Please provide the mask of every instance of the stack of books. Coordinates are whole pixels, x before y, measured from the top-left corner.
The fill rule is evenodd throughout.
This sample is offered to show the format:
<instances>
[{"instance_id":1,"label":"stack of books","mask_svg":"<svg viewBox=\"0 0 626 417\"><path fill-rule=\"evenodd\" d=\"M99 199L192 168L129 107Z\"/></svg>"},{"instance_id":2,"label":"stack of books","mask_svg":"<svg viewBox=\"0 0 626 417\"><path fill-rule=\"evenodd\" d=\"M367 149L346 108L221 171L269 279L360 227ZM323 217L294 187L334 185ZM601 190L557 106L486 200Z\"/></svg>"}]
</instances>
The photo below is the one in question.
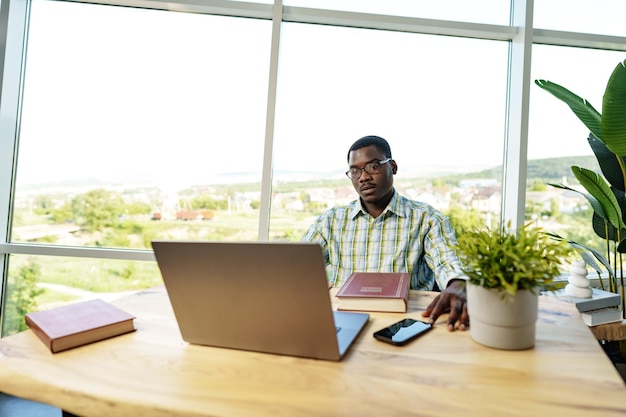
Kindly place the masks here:
<instances>
[{"instance_id":1,"label":"stack of books","mask_svg":"<svg viewBox=\"0 0 626 417\"><path fill-rule=\"evenodd\" d=\"M594 326L614 322L622 321L621 299L620 295L615 293L593 288L591 298L580 298L568 296L575 305L580 313L583 320L588 326Z\"/></svg>"}]
</instances>

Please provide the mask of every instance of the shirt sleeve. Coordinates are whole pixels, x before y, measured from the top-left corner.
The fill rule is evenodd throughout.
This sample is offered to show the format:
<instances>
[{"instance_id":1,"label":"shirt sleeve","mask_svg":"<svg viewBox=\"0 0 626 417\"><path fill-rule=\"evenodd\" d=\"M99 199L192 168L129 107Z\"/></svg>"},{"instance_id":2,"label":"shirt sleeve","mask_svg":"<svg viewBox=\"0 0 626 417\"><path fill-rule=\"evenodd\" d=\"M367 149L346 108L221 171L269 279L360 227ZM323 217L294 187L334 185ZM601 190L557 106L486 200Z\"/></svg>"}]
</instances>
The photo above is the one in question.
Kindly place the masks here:
<instances>
[{"instance_id":1,"label":"shirt sleeve","mask_svg":"<svg viewBox=\"0 0 626 417\"><path fill-rule=\"evenodd\" d=\"M425 237L424 245L427 264L433 272L437 284L441 290L445 289L451 280L458 279L467 280L466 276L462 271L462 267L461 262L456 253L455 247L457 243L455 232L449 220L446 216L440 214L434 216L431 222L429 230Z\"/></svg>"},{"instance_id":2,"label":"shirt sleeve","mask_svg":"<svg viewBox=\"0 0 626 417\"><path fill-rule=\"evenodd\" d=\"M325 264L329 265L330 262L329 257L329 249L327 235L328 237L329 232L328 228L324 228L325 221L322 215L315 220L304 234L301 240L303 242L307 242L318 243L322 248L323 255Z\"/></svg>"}]
</instances>

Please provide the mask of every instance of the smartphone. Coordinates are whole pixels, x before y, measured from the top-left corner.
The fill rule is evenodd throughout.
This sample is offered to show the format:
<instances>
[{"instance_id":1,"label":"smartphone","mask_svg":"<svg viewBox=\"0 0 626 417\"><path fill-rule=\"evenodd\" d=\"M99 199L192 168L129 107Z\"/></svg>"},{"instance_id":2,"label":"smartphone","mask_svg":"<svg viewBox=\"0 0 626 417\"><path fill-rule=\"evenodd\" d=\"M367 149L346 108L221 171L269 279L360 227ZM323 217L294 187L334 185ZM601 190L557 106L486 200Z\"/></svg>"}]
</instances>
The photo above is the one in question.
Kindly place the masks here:
<instances>
[{"instance_id":1,"label":"smartphone","mask_svg":"<svg viewBox=\"0 0 626 417\"><path fill-rule=\"evenodd\" d=\"M402 320L376 332L372 335L378 340L400 346L405 344L432 329L432 325L429 323L408 318Z\"/></svg>"}]
</instances>

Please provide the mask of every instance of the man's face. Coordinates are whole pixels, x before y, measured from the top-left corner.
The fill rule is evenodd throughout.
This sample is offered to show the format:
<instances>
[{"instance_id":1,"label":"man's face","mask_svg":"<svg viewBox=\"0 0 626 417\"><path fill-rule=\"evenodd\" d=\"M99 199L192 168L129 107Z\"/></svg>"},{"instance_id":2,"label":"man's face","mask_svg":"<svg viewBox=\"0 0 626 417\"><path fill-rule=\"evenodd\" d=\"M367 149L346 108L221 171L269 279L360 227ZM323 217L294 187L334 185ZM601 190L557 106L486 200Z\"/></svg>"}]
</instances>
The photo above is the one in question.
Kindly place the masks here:
<instances>
[{"instance_id":1,"label":"man's face","mask_svg":"<svg viewBox=\"0 0 626 417\"><path fill-rule=\"evenodd\" d=\"M374 174L370 174L365 171L361 171L361 176L357 179L353 179L352 183L355 189L363 201L370 204L375 203L380 200L389 195L393 187L393 175L397 170L396 162L392 160L380 166L378 173ZM373 146L364 147L350 152L348 162L349 168L364 168L367 163L374 162L379 162L387 159L386 155Z\"/></svg>"}]
</instances>

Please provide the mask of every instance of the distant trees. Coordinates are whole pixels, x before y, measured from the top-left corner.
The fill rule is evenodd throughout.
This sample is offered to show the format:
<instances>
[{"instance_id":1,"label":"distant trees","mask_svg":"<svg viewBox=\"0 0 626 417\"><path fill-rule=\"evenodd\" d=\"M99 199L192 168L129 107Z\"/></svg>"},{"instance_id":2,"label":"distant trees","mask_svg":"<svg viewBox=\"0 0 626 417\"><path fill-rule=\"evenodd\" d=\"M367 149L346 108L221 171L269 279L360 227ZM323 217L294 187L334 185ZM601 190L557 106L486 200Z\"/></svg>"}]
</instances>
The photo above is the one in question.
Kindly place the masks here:
<instances>
[{"instance_id":1,"label":"distant trees","mask_svg":"<svg viewBox=\"0 0 626 417\"><path fill-rule=\"evenodd\" d=\"M484 217L478 209L468 209L459 205L451 205L447 212L445 213L449 218L452 225L457 235L461 235L473 230L480 229L490 225L486 225Z\"/></svg>"},{"instance_id":2,"label":"distant trees","mask_svg":"<svg viewBox=\"0 0 626 417\"><path fill-rule=\"evenodd\" d=\"M33 204L33 211L38 214L43 214L47 213L54 208L54 201L51 196L42 195L34 198Z\"/></svg>"},{"instance_id":3,"label":"distant trees","mask_svg":"<svg viewBox=\"0 0 626 417\"><path fill-rule=\"evenodd\" d=\"M33 259L29 259L26 265L22 266L19 270L17 274L9 274L8 281L6 287L7 293L4 314L2 335L6 335L19 332L27 328L24 319L24 314L34 311L37 305L36 297L43 293L43 289L38 288L36 284L40 276L40 267Z\"/></svg>"},{"instance_id":4,"label":"distant trees","mask_svg":"<svg viewBox=\"0 0 626 417\"><path fill-rule=\"evenodd\" d=\"M101 231L109 227L117 227L123 215L150 214L151 208L147 203L137 202L126 203L123 199L120 194L103 189L95 189L76 196L59 208L50 210L50 217L55 223L74 222L87 232L92 232Z\"/></svg>"},{"instance_id":5,"label":"distant trees","mask_svg":"<svg viewBox=\"0 0 626 417\"><path fill-rule=\"evenodd\" d=\"M530 185L529 186L528 190L531 191L538 191L542 192L547 190L548 186L545 181L543 181L540 179L534 179Z\"/></svg>"},{"instance_id":6,"label":"distant trees","mask_svg":"<svg viewBox=\"0 0 626 417\"><path fill-rule=\"evenodd\" d=\"M82 228L88 231L100 231L107 227L112 227L116 225L123 210L124 203L121 197L109 191L102 189L96 189L80 195L71 200L72 213L76 216L75 218Z\"/></svg>"},{"instance_id":7,"label":"distant trees","mask_svg":"<svg viewBox=\"0 0 626 417\"><path fill-rule=\"evenodd\" d=\"M228 203L227 199L217 199L204 195L193 197L193 198L189 200L189 208L194 209L222 210L228 210ZM180 205L183 206L183 204Z\"/></svg>"},{"instance_id":8,"label":"distant trees","mask_svg":"<svg viewBox=\"0 0 626 417\"><path fill-rule=\"evenodd\" d=\"M55 223L61 223L72 222L75 216L72 210L71 202L66 202L63 206L49 210L49 218Z\"/></svg>"}]
</instances>

